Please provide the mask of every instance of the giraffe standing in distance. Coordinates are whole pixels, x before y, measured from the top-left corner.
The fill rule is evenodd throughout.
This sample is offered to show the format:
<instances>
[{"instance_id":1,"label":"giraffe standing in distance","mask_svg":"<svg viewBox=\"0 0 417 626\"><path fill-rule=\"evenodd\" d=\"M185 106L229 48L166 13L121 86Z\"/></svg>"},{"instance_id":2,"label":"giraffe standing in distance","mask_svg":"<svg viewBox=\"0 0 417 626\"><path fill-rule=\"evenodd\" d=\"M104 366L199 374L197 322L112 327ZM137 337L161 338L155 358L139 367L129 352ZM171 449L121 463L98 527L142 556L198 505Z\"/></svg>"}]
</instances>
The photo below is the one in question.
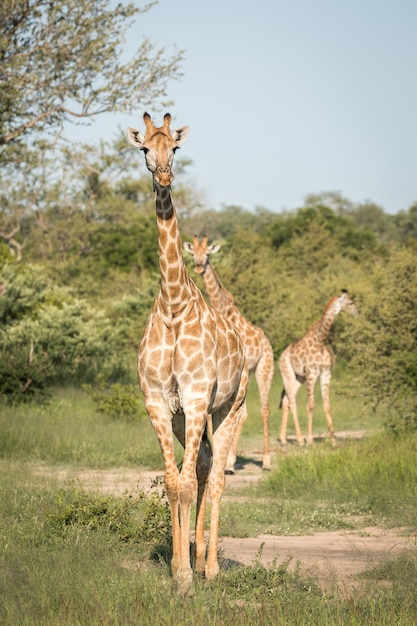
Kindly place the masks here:
<instances>
[{"instance_id":1,"label":"giraffe standing in distance","mask_svg":"<svg viewBox=\"0 0 417 626\"><path fill-rule=\"evenodd\" d=\"M208 245L208 239L205 235L200 243L198 236L194 236L193 243L185 242L183 248L193 256L195 272L203 277L207 293L212 306L235 325L242 339L249 371L254 372L259 390L264 443L263 458L263 470L270 470L269 434L268 430L269 418L269 394L274 372L274 359L272 347L263 330L247 320L238 309L231 294L224 288L215 271L209 262L209 255L217 253L220 249L220 245ZM244 413L231 448L226 466L227 473L233 473L237 454L239 438L247 413L245 404Z\"/></svg>"},{"instance_id":2,"label":"giraffe standing in distance","mask_svg":"<svg viewBox=\"0 0 417 626\"><path fill-rule=\"evenodd\" d=\"M300 429L297 412L296 395L303 382L306 381L308 400L307 405L308 425L307 444L313 444L313 438L312 428L314 405L314 389L316 381L320 378L321 393L330 437L333 446L337 446L331 414L329 391L331 376L332 354L329 348L325 343L335 318L340 311L345 311L356 314L356 308L347 291L343 289L341 295L331 298L325 306L322 317L318 321L311 325L304 337L288 346L281 355L279 361L279 367L284 387L282 398L282 419L279 439L282 445L287 444L286 433L289 410L293 417L297 440L300 445L304 445L304 440Z\"/></svg>"},{"instance_id":3,"label":"giraffe standing in distance","mask_svg":"<svg viewBox=\"0 0 417 626\"><path fill-rule=\"evenodd\" d=\"M195 546L195 570L211 580L219 571L218 548L219 507L225 484L224 470L228 453L243 410L248 380L248 374L242 342L234 326L206 304L201 292L188 274L183 257L178 222L171 194L173 153L187 138L188 127L170 131L171 115L165 114L162 128L155 127L149 115L144 113L145 134L129 127L128 136L131 143L144 152L146 165L152 174L155 195L161 281L160 290L145 328L138 355L138 380L144 396L146 408L160 445L163 456L165 473L165 488L170 506L173 542L172 573L181 593L189 593L192 582L190 555L190 516L192 503L197 495ZM207 558L204 534L204 522L207 492L211 501L210 535ZM185 448L181 471L177 467L174 450L174 435Z\"/></svg>"}]
</instances>

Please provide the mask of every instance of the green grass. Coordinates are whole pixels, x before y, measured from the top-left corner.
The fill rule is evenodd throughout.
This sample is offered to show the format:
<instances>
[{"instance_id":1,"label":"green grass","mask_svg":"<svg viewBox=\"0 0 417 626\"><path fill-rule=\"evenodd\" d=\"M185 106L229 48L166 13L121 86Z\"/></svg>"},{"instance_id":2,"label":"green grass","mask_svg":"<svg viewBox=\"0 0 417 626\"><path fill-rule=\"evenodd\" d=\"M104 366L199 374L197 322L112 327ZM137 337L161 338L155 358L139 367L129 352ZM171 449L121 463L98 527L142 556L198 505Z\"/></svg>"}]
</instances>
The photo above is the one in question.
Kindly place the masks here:
<instances>
[{"instance_id":1,"label":"green grass","mask_svg":"<svg viewBox=\"0 0 417 626\"><path fill-rule=\"evenodd\" d=\"M1 464L0 516L0 622L6 626L24 625L28 626L119 625L233 625L303 624L388 626L394 623L403 626L414 624L417 617L415 586L417 578L417 560L414 552L405 553L391 561L369 570L357 584L356 591L347 597L324 591L314 579L305 575L297 568L289 570L289 561L277 562L266 568L256 558L251 565L222 570L218 578L208 584L196 579L193 597L183 598L176 593L163 550L151 550L151 534L146 539L130 533L133 522L144 518L135 504L127 515L128 497L114 498L77 492L72 485L63 488L52 480L30 475L21 464ZM161 541L161 535L155 534L156 547ZM118 520L118 524L109 524L109 519ZM154 502L159 511L162 503Z\"/></svg>"},{"instance_id":2,"label":"green grass","mask_svg":"<svg viewBox=\"0 0 417 626\"><path fill-rule=\"evenodd\" d=\"M49 404L37 406L2 407L0 418L0 458L7 458L51 464L75 464L87 467L112 467L131 466L147 468L161 468L161 455L157 440L145 413L139 414L136 421L114 420L96 412L91 399L83 391L71 388L67 388L59 391Z\"/></svg>"},{"instance_id":3,"label":"green grass","mask_svg":"<svg viewBox=\"0 0 417 626\"><path fill-rule=\"evenodd\" d=\"M196 578L193 596L185 599L176 593L169 571L169 520L165 501L156 492L147 494L138 491L117 497L83 491L78 483L61 483L54 475L53 468L64 465L76 468L138 467L161 469L162 461L156 438L145 415L139 415L136 422L110 419L96 413L89 397L79 390L67 389L59 392L48 406L2 407L0 426L0 623L9 626L181 625L325 625L408 626L417 623L417 557L414 549L367 570L357 581L356 590L343 596L293 567L287 562L277 562L265 569L257 558L251 565L222 569L218 578L208 584ZM318 443L306 451L291 444L285 451L276 447L274 467L255 488L228 494L221 507L221 535L256 536L261 533L294 534L378 525L382 527L399 527L412 536L417 532L417 434L397 437L381 432L357 441L341 441L335 451L326 443ZM358 401L336 396L333 410L337 430L357 429L382 430L370 413L361 416ZM242 438L262 440L256 386L252 380L248 397L249 415ZM278 409L280 386L275 380L271 404L271 439L276 440L280 416ZM38 473L32 467L40 463L51 465L52 472ZM343 375L333 388L344 388ZM317 420L323 408L317 402Z\"/></svg>"},{"instance_id":4,"label":"green grass","mask_svg":"<svg viewBox=\"0 0 417 626\"><path fill-rule=\"evenodd\" d=\"M285 535L305 534L326 530L354 529L370 525L377 525L384 528L403 527L414 534L417 529L417 432L407 436L395 437L387 433L369 437L356 441L340 442L337 450L320 443L306 449L300 449L294 445L289 452L282 455L271 473L266 474L259 484L245 490L247 498L225 503L222 510L222 531L225 535L238 536L255 536L262 533Z\"/></svg>"}]
</instances>

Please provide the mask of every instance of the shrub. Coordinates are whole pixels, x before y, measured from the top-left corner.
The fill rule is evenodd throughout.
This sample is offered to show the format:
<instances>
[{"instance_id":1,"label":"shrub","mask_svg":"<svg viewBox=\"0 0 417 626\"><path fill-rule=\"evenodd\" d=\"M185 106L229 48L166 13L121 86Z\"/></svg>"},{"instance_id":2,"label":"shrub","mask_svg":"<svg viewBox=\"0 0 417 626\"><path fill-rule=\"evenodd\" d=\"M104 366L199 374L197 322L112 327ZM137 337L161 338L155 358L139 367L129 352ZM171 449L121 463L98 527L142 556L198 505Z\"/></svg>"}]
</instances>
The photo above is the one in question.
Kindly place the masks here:
<instances>
[{"instance_id":1,"label":"shrub","mask_svg":"<svg viewBox=\"0 0 417 626\"><path fill-rule=\"evenodd\" d=\"M7 291L0 299L0 317L3 323L0 332L0 398L10 401L14 401L47 396L50 386L71 380L92 379L101 371L122 375L124 369L117 348L117 332L111 322L102 311L98 311L85 300L75 298L70 291L51 284L39 269L30 267L25 269L7 264L0 273L0 281L5 283Z\"/></svg>"},{"instance_id":2,"label":"shrub","mask_svg":"<svg viewBox=\"0 0 417 626\"><path fill-rule=\"evenodd\" d=\"M99 375L96 380L96 384L93 388L90 384L83 385L83 387L93 400L97 411L111 418L132 421L140 417L146 416L142 397L139 393L139 389L137 385L117 383L108 384L103 375Z\"/></svg>"}]
</instances>

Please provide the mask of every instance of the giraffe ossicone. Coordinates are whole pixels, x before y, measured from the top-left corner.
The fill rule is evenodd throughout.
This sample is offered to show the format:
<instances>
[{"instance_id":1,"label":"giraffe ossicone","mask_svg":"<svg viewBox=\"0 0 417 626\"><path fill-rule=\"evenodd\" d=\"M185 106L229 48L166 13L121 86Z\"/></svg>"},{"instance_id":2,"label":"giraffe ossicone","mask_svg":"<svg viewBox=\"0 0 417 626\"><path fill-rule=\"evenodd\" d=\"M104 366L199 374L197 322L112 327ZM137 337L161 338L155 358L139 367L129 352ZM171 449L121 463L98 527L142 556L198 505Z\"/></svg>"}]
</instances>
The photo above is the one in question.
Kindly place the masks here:
<instances>
[{"instance_id":1,"label":"giraffe ossicone","mask_svg":"<svg viewBox=\"0 0 417 626\"><path fill-rule=\"evenodd\" d=\"M299 389L305 381L307 385L307 411L308 419L307 444L313 444L313 432L312 428L314 407L314 389L316 381L320 379L321 394L330 438L333 446L336 446L336 441L331 411L329 390L331 378L332 354L326 343L332 324L339 312L344 311L353 314L357 313L354 303L344 288L341 294L330 299L325 306L322 316L319 320L310 326L307 332L302 338L288 346L282 353L279 360L279 367L284 387L281 400L282 412L282 417L279 440L282 445L286 445L287 441L286 434L289 411L292 414L297 440L300 445L304 445L304 441L299 424L296 401L296 396Z\"/></svg>"},{"instance_id":2,"label":"giraffe ossicone","mask_svg":"<svg viewBox=\"0 0 417 626\"><path fill-rule=\"evenodd\" d=\"M183 258L178 221L171 194L172 166L175 151L188 135L188 127L170 131L171 116L166 113L162 127L155 127L149 115L144 113L145 135L130 127L127 135L131 143L144 152L147 167L152 172L155 195L159 253L160 289L145 328L138 355L138 380L145 399L145 405L162 451L165 474L165 489L170 507L173 543L172 572L180 592L185 594L191 592L192 576L190 556L190 519L192 502L197 497L195 537L195 570L210 579L216 576L219 570L218 555L218 542L220 502L225 486L224 471L228 454L244 409L248 380L248 373L242 341L235 327L205 302L203 295L189 275ZM210 532L207 556L204 536L206 501L208 493L211 501ZM177 466L174 446L174 435L185 449L180 472Z\"/></svg>"},{"instance_id":3,"label":"giraffe ossicone","mask_svg":"<svg viewBox=\"0 0 417 626\"><path fill-rule=\"evenodd\" d=\"M193 258L195 273L202 275L210 302L213 307L235 325L243 342L249 372L254 372L259 391L261 419L263 424L263 439L264 443L263 456L263 470L270 470L269 427L269 395L274 372L274 359L272 346L261 328L253 324L244 317L237 307L231 294L225 289L209 261L209 255L217 253L220 249L220 245L216 244L209 245L207 235L200 241L198 237L194 236L193 243L185 242L183 247ZM231 447L226 466L227 473L233 473L236 461L239 439L244 422L248 416L245 404L243 418L240 423L233 443Z\"/></svg>"}]
</instances>

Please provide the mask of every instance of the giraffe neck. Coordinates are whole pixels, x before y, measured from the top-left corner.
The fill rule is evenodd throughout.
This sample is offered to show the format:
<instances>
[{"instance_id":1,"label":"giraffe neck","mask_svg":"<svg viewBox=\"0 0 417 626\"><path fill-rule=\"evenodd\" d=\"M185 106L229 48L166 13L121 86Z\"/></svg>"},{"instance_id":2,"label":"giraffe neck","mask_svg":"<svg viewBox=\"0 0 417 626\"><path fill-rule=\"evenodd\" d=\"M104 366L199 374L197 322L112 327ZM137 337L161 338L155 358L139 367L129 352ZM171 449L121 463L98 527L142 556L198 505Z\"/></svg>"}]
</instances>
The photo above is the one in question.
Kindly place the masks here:
<instances>
[{"instance_id":1,"label":"giraffe neck","mask_svg":"<svg viewBox=\"0 0 417 626\"><path fill-rule=\"evenodd\" d=\"M223 287L215 271L208 261L203 274L203 277L207 293L209 297L211 305L218 311L224 314L226 314L228 308L233 300L228 292Z\"/></svg>"},{"instance_id":2,"label":"giraffe neck","mask_svg":"<svg viewBox=\"0 0 417 626\"><path fill-rule=\"evenodd\" d=\"M337 314L333 307L329 307L325 309L322 317L316 324L316 334L317 338L320 343L324 344L329 334L332 325Z\"/></svg>"},{"instance_id":3,"label":"giraffe neck","mask_svg":"<svg viewBox=\"0 0 417 626\"><path fill-rule=\"evenodd\" d=\"M168 309L180 310L188 304L189 299L185 297L185 292L189 290L190 281L182 255L181 244L178 221L172 198L170 186L160 186L154 181L158 235L159 257L159 262L161 278L161 289L162 299Z\"/></svg>"}]
</instances>

